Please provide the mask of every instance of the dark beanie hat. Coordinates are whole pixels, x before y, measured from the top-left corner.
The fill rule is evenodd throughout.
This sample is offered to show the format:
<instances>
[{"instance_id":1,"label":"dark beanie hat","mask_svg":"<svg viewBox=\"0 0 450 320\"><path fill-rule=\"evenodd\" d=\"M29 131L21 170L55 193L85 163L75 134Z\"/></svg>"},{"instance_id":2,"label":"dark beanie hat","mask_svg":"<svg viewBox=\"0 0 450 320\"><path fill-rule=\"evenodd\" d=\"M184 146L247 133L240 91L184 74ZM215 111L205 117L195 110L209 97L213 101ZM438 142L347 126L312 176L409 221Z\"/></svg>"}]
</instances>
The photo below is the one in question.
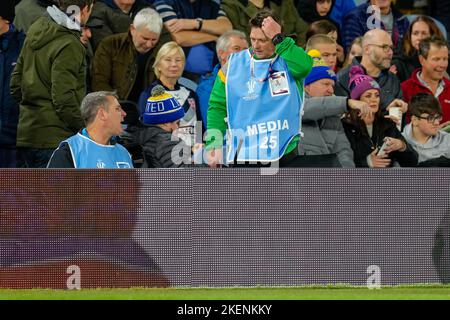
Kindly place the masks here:
<instances>
[{"instance_id":1,"label":"dark beanie hat","mask_svg":"<svg viewBox=\"0 0 450 320\"><path fill-rule=\"evenodd\" d=\"M17 2L17 0L1 0L0 3L0 18L1 16L4 20L8 20L11 24L13 22L15 15L15 6Z\"/></svg>"}]
</instances>

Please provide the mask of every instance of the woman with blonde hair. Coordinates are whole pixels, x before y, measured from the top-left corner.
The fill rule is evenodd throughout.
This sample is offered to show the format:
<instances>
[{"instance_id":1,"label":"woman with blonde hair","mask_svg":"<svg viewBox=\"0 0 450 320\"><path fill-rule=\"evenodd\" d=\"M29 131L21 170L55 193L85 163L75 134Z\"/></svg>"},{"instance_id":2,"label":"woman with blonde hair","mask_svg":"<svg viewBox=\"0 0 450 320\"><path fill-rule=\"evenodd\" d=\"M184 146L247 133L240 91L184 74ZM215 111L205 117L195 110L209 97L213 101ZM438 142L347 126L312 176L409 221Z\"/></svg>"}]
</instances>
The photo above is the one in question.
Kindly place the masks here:
<instances>
[{"instance_id":1,"label":"woman with blonde hair","mask_svg":"<svg viewBox=\"0 0 450 320\"><path fill-rule=\"evenodd\" d=\"M177 100L184 110L185 115L180 122L179 128L177 132L177 136L185 141L190 146L194 145L195 132L200 129L196 121L201 121L199 104L197 94L192 90L178 83L183 73L186 61L185 55L183 50L176 42L172 41L163 45L158 52L153 65L154 72L157 78L148 88L141 93L139 100L139 104L140 114L143 114L152 90L155 86L160 85Z\"/></svg>"}]
</instances>

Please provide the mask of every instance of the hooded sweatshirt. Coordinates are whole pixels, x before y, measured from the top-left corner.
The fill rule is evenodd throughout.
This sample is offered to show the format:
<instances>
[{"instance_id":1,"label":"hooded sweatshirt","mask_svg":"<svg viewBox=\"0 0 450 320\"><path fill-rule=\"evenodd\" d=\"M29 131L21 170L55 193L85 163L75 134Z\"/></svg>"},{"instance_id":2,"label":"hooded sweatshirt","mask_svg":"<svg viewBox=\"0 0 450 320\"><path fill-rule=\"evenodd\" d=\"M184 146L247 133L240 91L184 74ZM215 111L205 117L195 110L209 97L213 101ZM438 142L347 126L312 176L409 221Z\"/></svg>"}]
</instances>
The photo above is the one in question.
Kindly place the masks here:
<instances>
[{"instance_id":1,"label":"hooded sweatshirt","mask_svg":"<svg viewBox=\"0 0 450 320\"><path fill-rule=\"evenodd\" d=\"M317 13L316 4L317 0L296 0L296 7L299 14L306 22L311 23L316 21L325 19L331 21L330 15L334 5L335 0L332 0L332 4L329 11L326 16L320 16L318 12Z\"/></svg>"},{"instance_id":2,"label":"hooded sweatshirt","mask_svg":"<svg viewBox=\"0 0 450 320\"><path fill-rule=\"evenodd\" d=\"M20 105L20 112L17 136L17 146L35 148L56 148L60 142L79 131L84 126L79 107L85 94L85 58L86 50L80 40L80 27L54 5L46 10L51 17L41 17L30 27L22 50L11 78L11 94Z\"/></svg>"},{"instance_id":3,"label":"hooded sweatshirt","mask_svg":"<svg viewBox=\"0 0 450 320\"><path fill-rule=\"evenodd\" d=\"M450 134L442 131L438 131L436 135L429 138L425 144L420 143L415 140L412 134L412 128L411 124L406 125L402 133L407 141L418 154L419 158L419 163L433 159L435 159L443 156L450 159Z\"/></svg>"}]
</instances>

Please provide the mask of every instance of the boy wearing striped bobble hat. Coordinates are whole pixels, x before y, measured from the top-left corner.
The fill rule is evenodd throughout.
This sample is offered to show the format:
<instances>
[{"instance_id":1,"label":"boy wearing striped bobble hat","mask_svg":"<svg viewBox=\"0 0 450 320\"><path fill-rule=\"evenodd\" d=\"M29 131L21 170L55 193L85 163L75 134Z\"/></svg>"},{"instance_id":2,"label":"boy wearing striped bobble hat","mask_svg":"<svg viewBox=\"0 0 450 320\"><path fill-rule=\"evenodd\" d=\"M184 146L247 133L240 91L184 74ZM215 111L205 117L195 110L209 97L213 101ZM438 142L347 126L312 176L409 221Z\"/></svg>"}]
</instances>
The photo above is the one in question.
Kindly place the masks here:
<instances>
[{"instance_id":1,"label":"boy wearing striped bobble hat","mask_svg":"<svg viewBox=\"0 0 450 320\"><path fill-rule=\"evenodd\" d=\"M177 136L177 130L179 127L180 119L184 117L184 110L177 100L161 86L157 85L153 89L150 96L147 101L144 111L142 112L140 120L144 128L139 132L138 141L143 148L144 160L144 167L155 168L173 168L187 166L192 163L192 154L199 146L189 147L183 140Z\"/></svg>"}]
</instances>

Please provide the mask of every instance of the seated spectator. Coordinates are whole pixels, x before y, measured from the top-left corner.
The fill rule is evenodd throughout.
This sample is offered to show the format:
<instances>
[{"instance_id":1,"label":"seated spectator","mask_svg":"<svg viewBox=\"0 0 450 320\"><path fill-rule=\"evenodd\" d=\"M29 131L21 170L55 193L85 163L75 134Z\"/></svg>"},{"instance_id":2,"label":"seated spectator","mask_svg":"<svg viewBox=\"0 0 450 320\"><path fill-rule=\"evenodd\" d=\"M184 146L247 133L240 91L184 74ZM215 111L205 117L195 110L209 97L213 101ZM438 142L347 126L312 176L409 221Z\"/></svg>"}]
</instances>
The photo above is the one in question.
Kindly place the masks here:
<instances>
[{"instance_id":1,"label":"seated spectator","mask_svg":"<svg viewBox=\"0 0 450 320\"><path fill-rule=\"evenodd\" d=\"M380 93L381 89L378 83L372 78L366 75L360 66L352 66L351 72L351 77L349 86L351 91L350 98L363 101L369 104L371 111L367 116L360 119L354 110L350 110L342 121L348 139L352 147L354 154L354 160L356 167L388 167L393 166L395 162L404 167L416 166L418 159L417 153L408 144L393 121L384 116L380 107ZM384 149L385 152L379 153L380 149Z\"/></svg>"},{"instance_id":2,"label":"seated spectator","mask_svg":"<svg viewBox=\"0 0 450 320\"><path fill-rule=\"evenodd\" d=\"M180 84L178 82L183 72L185 65L185 56L182 48L172 41L163 45L157 54L153 67L157 80L142 92L139 99L139 107L141 115L146 107L148 98L150 97L152 91L155 86L162 86L166 92L173 96L183 108L184 112L184 116L180 121L180 129L178 133L179 138L183 139L188 145L194 145L194 139L198 130L202 130L198 124L197 120L201 118L198 98L195 92Z\"/></svg>"},{"instance_id":3,"label":"seated spectator","mask_svg":"<svg viewBox=\"0 0 450 320\"><path fill-rule=\"evenodd\" d=\"M248 22L261 9L266 8L271 10L280 17L283 22L283 32L289 35L297 35L296 43L303 47L306 42L305 34L308 28L307 23L300 16L296 10L295 5L293 0L222 0L222 7L233 25L233 28L241 31L249 35L250 33Z\"/></svg>"},{"instance_id":4,"label":"seated spectator","mask_svg":"<svg viewBox=\"0 0 450 320\"><path fill-rule=\"evenodd\" d=\"M57 5L57 0L21 0L20 2L16 1L17 4L15 10L16 15L14 19L14 26L19 30L27 33L30 26L40 17L46 14L46 8L50 6Z\"/></svg>"},{"instance_id":5,"label":"seated spectator","mask_svg":"<svg viewBox=\"0 0 450 320\"><path fill-rule=\"evenodd\" d=\"M336 156L342 167L355 167L353 160L353 152L349 142L346 136L340 119L342 115L347 109L347 99L340 97L332 97L334 91L333 87L336 79L336 75L326 64L320 57L320 53L315 49L307 53L314 57L313 67L310 73L305 79L305 93L304 112L302 120L302 126L303 138L299 144L299 155L323 155L327 154ZM312 99L316 97L326 97L329 99Z\"/></svg>"},{"instance_id":6,"label":"seated spectator","mask_svg":"<svg viewBox=\"0 0 450 320\"><path fill-rule=\"evenodd\" d=\"M145 127L140 131L138 139L142 147L144 155L144 167L155 168L165 168L182 167L192 163L191 151L194 151L197 146L193 147L189 146L181 139L175 137L177 131L180 125L180 121L185 115L183 106L169 93L165 91L161 85L155 85L152 90L151 95L148 99L145 108L142 113L141 122Z\"/></svg>"},{"instance_id":7,"label":"seated spectator","mask_svg":"<svg viewBox=\"0 0 450 320\"><path fill-rule=\"evenodd\" d=\"M228 57L233 53L241 51L248 48L247 36L242 32L237 30L232 30L225 33L217 39L216 52L219 59L219 63L215 67L212 73L202 76L198 85L196 92L198 96L200 107L200 112L203 124L206 129L207 125L207 113L209 105L209 100L219 69L228 61Z\"/></svg>"},{"instance_id":8,"label":"seated spectator","mask_svg":"<svg viewBox=\"0 0 450 320\"><path fill-rule=\"evenodd\" d=\"M394 56L392 62L396 67L396 74L400 81L401 82L405 81L410 78L415 69L420 68L420 64L418 56L419 46L421 41L432 36L443 37L442 33L434 21L434 20L427 16L419 15L410 25L403 39L402 52L398 55Z\"/></svg>"},{"instance_id":9,"label":"seated spectator","mask_svg":"<svg viewBox=\"0 0 450 320\"><path fill-rule=\"evenodd\" d=\"M419 61L422 67L414 71L411 77L401 84L404 99L407 103L411 100L412 96L420 92L433 94L439 101L441 105L443 117L443 121L442 126L447 126L450 122L450 81L444 77L445 72L448 66L448 59L449 53L448 44L444 39L433 37L421 41L419 47Z\"/></svg>"},{"instance_id":10,"label":"seated spectator","mask_svg":"<svg viewBox=\"0 0 450 320\"><path fill-rule=\"evenodd\" d=\"M10 94L9 85L11 76L22 47L24 39L24 33L17 30L12 22L14 18L14 3L10 2L0 2L0 83L0 168L14 168L22 165L18 160L16 144L17 126L19 115L19 107L17 103Z\"/></svg>"},{"instance_id":11,"label":"seated spectator","mask_svg":"<svg viewBox=\"0 0 450 320\"><path fill-rule=\"evenodd\" d=\"M127 150L122 146L114 142L113 137L118 136L123 132L122 123L126 114L121 107L114 92L94 92L87 95L83 100L81 104L81 114L86 126L77 134L61 142L59 146L53 153L47 166L49 168L107 168L111 169L116 168L133 168L131 157Z\"/></svg>"},{"instance_id":12,"label":"seated spectator","mask_svg":"<svg viewBox=\"0 0 450 320\"><path fill-rule=\"evenodd\" d=\"M380 28L386 31L389 35L393 44L393 48L396 53L400 51L403 37L407 31L409 24L409 22L406 16L396 9L391 0L369 0L348 13L345 17L342 26L342 40L344 48L348 48L354 39L359 36L363 36L367 31ZM370 5L379 7L381 15L378 21L376 11L369 9Z\"/></svg>"},{"instance_id":13,"label":"seated spectator","mask_svg":"<svg viewBox=\"0 0 450 320\"><path fill-rule=\"evenodd\" d=\"M442 119L442 112L438 101L433 95L425 93L418 93L412 97L409 109L411 116L411 122L403 129L403 135L407 141L415 150L418 154L419 158L419 166L450 166L450 134L446 132L440 131L440 122Z\"/></svg>"},{"instance_id":14,"label":"seated spectator","mask_svg":"<svg viewBox=\"0 0 450 320\"><path fill-rule=\"evenodd\" d=\"M335 41L337 45L337 58L340 65L344 62L345 56L343 47L339 44L338 39L338 30L335 24L327 20L319 20L312 23L309 27L306 36L307 41L314 35L318 34L322 34L327 35Z\"/></svg>"},{"instance_id":15,"label":"seated spectator","mask_svg":"<svg viewBox=\"0 0 450 320\"><path fill-rule=\"evenodd\" d=\"M296 8L301 18L305 20L309 24L319 20L325 19L330 20L329 15L331 12L334 2L335 1L329 0L294 0L295 2Z\"/></svg>"},{"instance_id":16,"label":"seated spectator","mask_svg":"<svg viewBox=\"0 0 450 320\"><path fill-rule=\"evenodd\" d=\"M95 53L92 69L92 87L94 91L116 91L120 100L128 100L137 104L140 93L154 81L155 76L151 69L154 60L159 49L166 39L160 37L162 26L162 21L157 12L150 8L145 8L137 14L128 32L109 36L102 41ZM139 116L137 108L132 108L124 110L129 114L125 122L137 122Z\"/></svg>"},{"instance_id":17,"label":"seated spectator","mask_svg":"<svg viewBox=\"0 0 450 320\"><path fill-rule=\"evenodd\" d=\"M217 62L217 58L215 54L215 42L220 35L232 29L232 24L226 16L225 12L221 9L219 1L199 0L190 1L178 0L156 0L155 5L156 9L163 20L164 25L170 33L173 40L185 50L186 61L185 68L185 76L197 82L201 75L211 72Z\"/></svg>"},{"instance_id":18,"label":"seated spectator","mask_svg":"<svg viewBox=\"0 0 450 320\"><path fill-rule=\"evenodd\" d=\"M399 81L395 75L389 71L390 66L393 53L393 48L392 41L387 32L379 29L369 30L364 36L362 43L363 51L361 59L357 57L353 60L351 65L339 71L337 75L338 79L335 91L337 95L346 96L350 96L349 81L350 77L349 73L350 69L353 65L361 66L368 76L374 79L379 84L383 94L381 96L380 107L383 112L392 106L396 106L401 107L404 114L407 110L407 104L402 101L402 93Z\"/></svg>"},{"instance_id":19,"label":"seated spectator","mask_svg":"<svg viewBox=\"0 0 450 320\"><path fill-rule=\"evenodd\" d=\"M363 53L362 45L362 41L363 37L356 37L351 44L350 48L349 48L347 56L343 65L343 68L345 68L352 64L353 59L356 57L362 57L362 51Z\"/></svg>"},{"instance_id":20,"label":"seated spectator","mask_svg":"<svg viewBox=\"0 0 450 320\"><path fill-rule=\"evenodd\" d=\"M329 66L331 70L335 71L337 67L337 54L338 56L337 44L335 40L328 36L323 34L317 34L308 39L306 46L306 50L307 52L314 49L319 51L323 60Z\"/></svg>"},{"instance_id":21,"label":"seated spectator","mask_svg":"<svg viewBox=\"0 0 450 320\"><path fill-rule=\"evenodd\" d=\"M92 13L89 22L90 23L103 26L92 31L92 37L91 42L93 46L94 50L96 50L102 40L107 37L114 34L125 33L128 31L135 15L142 9L148 5L139 0L98 0L94 5Z\"/></svg>"}]
</instances>

